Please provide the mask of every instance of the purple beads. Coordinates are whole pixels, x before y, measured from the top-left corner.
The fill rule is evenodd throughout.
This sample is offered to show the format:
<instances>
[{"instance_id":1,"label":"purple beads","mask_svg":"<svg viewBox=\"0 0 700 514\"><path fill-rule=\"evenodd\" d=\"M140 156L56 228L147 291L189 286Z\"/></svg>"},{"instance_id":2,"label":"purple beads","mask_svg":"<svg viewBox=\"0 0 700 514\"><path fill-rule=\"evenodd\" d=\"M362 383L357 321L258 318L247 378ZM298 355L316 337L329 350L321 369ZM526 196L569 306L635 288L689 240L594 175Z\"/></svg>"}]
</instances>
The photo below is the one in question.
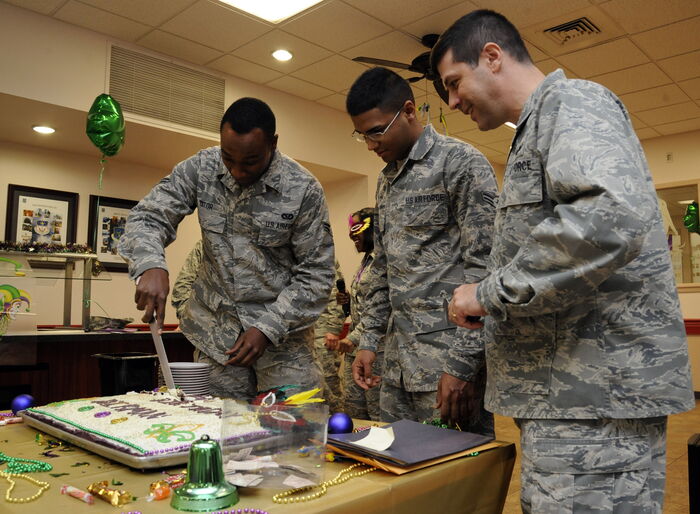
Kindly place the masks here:
<instances>
[{"instance_id":1,"label":"purple beads","mask_svg":"<svg viewBox=\"0 0 700 514\"><path fill-rule=\"evenodd\" d=\"M112 413L108 411L102 411L95 414L94 417L98 418L102 418L110 415Z\"/></svg>"},{"instance_id":2,"label":"purple beads","mask_svg":"<svg viewBox=\"0 0 700 514\"><path fill-rule=\"evenodd\" d=\"M239 509L234 509L221 511L217 511L211 514L270 514L266 511L261 509L247 508L237 508Z\"/></svg>"}]
</instances>

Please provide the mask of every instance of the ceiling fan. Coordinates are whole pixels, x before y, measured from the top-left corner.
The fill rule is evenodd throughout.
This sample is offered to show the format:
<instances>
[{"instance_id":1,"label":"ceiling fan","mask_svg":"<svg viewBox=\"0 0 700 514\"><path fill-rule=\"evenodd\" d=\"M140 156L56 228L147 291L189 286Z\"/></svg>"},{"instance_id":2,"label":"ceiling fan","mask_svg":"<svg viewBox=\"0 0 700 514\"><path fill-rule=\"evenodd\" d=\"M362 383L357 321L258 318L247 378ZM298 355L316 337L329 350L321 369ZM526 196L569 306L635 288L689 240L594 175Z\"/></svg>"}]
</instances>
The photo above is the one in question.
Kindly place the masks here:
<instances>
[{"instance_id":1,"label":"ceiling fan","mask_svg":"<svg viewBox=\"0 0 700 514\"><path fill-rule=\"evenodd\" d=\"M447 104L449 103L449 96L439 76L434 75L430 65L430 50L420 54L412 60L410 64L402 63L394 61L376 58L360 56L352 59L353 61L393 68L402 69L420 74L420 76L407 78L408 82L416 82L423 79L431 81L439 97ZM439 37L439 34L426 34L420 38L421 44L430 49L435 45Z\"/></svg>"}]
</instances>

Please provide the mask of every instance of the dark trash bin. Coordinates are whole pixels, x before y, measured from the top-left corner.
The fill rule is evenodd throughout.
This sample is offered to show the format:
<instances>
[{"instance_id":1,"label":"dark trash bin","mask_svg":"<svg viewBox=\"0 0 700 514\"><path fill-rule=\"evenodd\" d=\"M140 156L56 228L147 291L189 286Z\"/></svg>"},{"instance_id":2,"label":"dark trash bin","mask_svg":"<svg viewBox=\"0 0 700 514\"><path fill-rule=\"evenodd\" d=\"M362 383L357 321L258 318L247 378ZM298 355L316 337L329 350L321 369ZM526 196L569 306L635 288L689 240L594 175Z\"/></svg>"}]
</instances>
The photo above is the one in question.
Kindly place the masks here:
<instances>
[{"instance_id":1,"label":"dark trash bin","mask_svg":"<svg viewBox=\"0 0 700 514\"><path fill-rule=\"evenodd\" d=\"M98 358L100 372L101 396L109 396L123 394L132 391L153 390L156 385L156 363L157 355L139 352L125 352L123 353L110 353L96 354L92 356Z\"/></svg>"}]
</instances>

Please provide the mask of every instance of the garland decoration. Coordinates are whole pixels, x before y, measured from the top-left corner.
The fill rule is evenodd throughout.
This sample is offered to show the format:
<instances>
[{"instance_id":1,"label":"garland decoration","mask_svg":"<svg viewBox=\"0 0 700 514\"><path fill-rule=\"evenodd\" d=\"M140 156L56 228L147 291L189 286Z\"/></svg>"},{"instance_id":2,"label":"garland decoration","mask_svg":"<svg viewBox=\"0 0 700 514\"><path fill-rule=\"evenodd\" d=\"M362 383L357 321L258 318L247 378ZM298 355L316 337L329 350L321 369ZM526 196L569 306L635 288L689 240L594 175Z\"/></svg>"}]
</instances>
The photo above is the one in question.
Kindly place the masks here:
<instances>
[{"instance_id":1,"label":"garland decoration","mask_svg":"<svg viewBox=\"0 0 700 514\"><path fill-rule=\"evenodd\" d=\"M52 243L25 242L27 243L4 241L0 241L0 251L22 252L29 253L52 253L59 254L63 253L82 254L89 254L93 253L92 249L86 245L74 243L69 243L65 245Z\"/></svg>"}]
</instances>

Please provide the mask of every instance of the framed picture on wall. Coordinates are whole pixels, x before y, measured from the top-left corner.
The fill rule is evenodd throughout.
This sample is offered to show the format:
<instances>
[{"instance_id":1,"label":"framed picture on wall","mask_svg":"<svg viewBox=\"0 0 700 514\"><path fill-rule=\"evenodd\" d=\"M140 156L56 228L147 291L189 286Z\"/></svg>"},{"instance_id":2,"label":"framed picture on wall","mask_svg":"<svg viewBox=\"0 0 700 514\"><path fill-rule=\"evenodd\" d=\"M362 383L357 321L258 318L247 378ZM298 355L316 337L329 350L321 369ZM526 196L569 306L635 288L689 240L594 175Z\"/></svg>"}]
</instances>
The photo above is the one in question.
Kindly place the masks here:
<instances>
[{"instance_id":1,"label":"framed picture on wall","mask_svg":"<svg viewBox=\"0 0 700 514\"><path fill-rule=\"evenodd\" d=\"M124 231L126 220L130 210L138 203L137 201L101 196L90 195L89 217L88 224L88 243L97 255L104 268L109 271L119 271L124 272L128 271L127 265L117 252L117 244Z\"/></svg>"},{"instance_id":2,"label":"framed picture on wall","mask_svg":"<svg viewBox=\"0 0 700 514\"><path fill-rule=\"evenodd\" d=\"M66 244L75 243L77 218L78 194L76 193L9 184L5 233L5 240L9 242Z\"/></svg>"}]
</instances>

